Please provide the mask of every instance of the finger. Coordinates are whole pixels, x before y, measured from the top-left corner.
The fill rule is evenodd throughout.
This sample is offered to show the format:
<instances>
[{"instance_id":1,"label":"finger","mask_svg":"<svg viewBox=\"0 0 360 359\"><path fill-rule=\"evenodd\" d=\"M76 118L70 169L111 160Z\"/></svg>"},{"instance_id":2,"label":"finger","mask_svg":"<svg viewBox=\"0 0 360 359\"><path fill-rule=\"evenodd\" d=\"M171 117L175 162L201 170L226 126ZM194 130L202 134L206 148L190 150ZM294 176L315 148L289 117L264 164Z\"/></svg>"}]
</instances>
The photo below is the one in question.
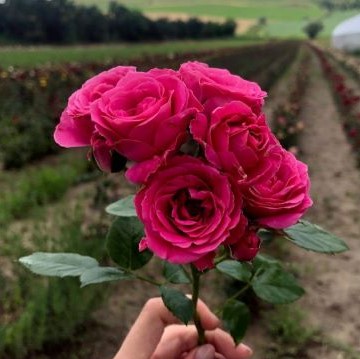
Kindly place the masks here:
<instances>
[{"instance_id":1,"label":"finger","mask_svg":"<svg viewBox=\"0 0 360 359\"><path fill-rule=\"evenodd\" d=\"M213 345L209 344L206 344L199 347L193 349L184 359L215 359L216 357L215 349Z\"/></svg>"},{"instance_id":2,"label":"finger","mask_svg":"<svg viewBox=\"0 0 360 359\"><path fill-rule=\"evenodd\" d=\"M183 355L183 353L189 352L197 346L198 336L197 331L195 326L188 326L186 327L182 325L169 325L165 330L160 342L155 350L154 354L151 357L151 359L177 359Z\"/></svg>"},{"instance_id":3,"label":"finger","mask_svg":"<svg viewBox=\"0 0 360 359\"><path fill-rule=\"evenodd\" d=\"M207 342L212 344L215 348L217 352L218 352L228 359L246 359L248 358L253 354L250 348L243 344L236 346L235 343L230 335L224 331L220 329L216 329L216 330L206 333Z\"/></svg>"},{"instance_id":4,"label":"finger","mask_svg":"<svg viewBox=\"0 0 360 359\"><path fill-rule=\"evenodd\" d=\"M253 354L253 352L251 348L246 345L242 343L237 346L237 351L241 354L243 358L250 358Z\"/></svg>"},{"instance_id":5,"label":"finger","mask_svg":"<svg viewBox=\"0 0 360 359\"><path fill-rule=\"evenodd\" d=\"M202 325L205 331L206 330L213 330L219 327L220 323L220 321L218 317L213 313L210 310L207 306L203 301L199 299L197 305L197 309L200 319Z\"/></svg>"},{"instance_id":6,"label":"finger","mask_svg":"<svg viewBox=\"0 0 360 359\"><path fill-rule=\"evenodd\" d=\"M153 298L148 300L124 341L119 351L114 359L149 359L155 350L162 336L165 327L171 324L175 324L179 322L164 305L161 298Z\"/></svg>"}]
</instances>

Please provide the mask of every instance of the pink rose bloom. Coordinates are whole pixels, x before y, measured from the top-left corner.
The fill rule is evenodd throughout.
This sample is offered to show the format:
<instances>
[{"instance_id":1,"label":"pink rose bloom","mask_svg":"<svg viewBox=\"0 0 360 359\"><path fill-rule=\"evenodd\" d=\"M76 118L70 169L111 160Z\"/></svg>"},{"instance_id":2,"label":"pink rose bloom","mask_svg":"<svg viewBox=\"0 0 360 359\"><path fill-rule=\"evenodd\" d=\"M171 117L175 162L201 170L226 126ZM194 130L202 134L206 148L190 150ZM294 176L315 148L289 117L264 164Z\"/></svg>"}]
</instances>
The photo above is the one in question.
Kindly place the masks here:
<instances>
[{"instance_id":1,"label":"pink rose bloom","mask_svg":"<svg viewBox=\"0 0 360 359\"><path fill-rule=\"evenodd\" d=\"M74 92L68 100L68 104L61 116L60 122L55 129L54 138L57 143L64 147L73 147L92 146L94 151L94 156L101 168L108 171L111 171L111 155L112 149L109 143L97 131L93 122L91 121L90 110L91 105L95 102L106 92L115 87L119 80L124 77L127 73L136 71L135 67L118 66L107 71L102 72L84 83L80 89Z\"/></svg>"},{"instance_id":2,"label":"pink rose bloom","mask_svg":"<svg viewBox=\"0 0 360 359\"><path fill-rule=\"evenodd\" d=\"M246 233L235 243L230 247L232 256L236 259L240 261L251 261L257 254L260 248L260 243L261 243L260 239L257 234L257 229L247 229Z\"/></svg>"},{"instance_id":3,"label":"pink rose bloom","mask_svg":"<svg viewBox=\"0 0 360 359\"><path fill-rule=\"evenodd\" d=\"M227 241L234 242L230 239L233 234L244 233L246 220L242 220L242 198L237 188L233 188L227 176L223 175L215 168L194 157L184 155L171 158L162 168L151 176L145 186L138 193L135 198L135 205L138 216L144 224L145 236L140 245L140 249L148 248L161 258L173 263L194 263L201 270L213 266L212 261L219 246Z\"/></svg>"},{"instance_id":4,"label":"pink rose bloom","mask_svg":"<svg viewBox=\"0 0 360 359\"><path fill-rule=\"evenodd\" d=\"M149 175L156 170L164 158L182 145L188 139L188 128L191 120L202 107L175 71L164 69L155 69L148 72L135 72L129 73L119 81L116 87L102 95L102 97L91 106L91 115L97 130L108 142L110 146L123 156L136 163L127 172L127 178L136 183L143 183Z\"/></svg>"},{"instance_id":5,"label":"pink rose bloom","mask_svg":"<svg viewBox=\"0 0 360 359\"><path fill-rule=\"evenodd\" d=\"M312 204L312 201L309 195L310 187L310 182L307 167L303 162L297 160L293 154L284 150L282 154L282 160L279 169L269 178L248 188L244 193L246 205L245 206L247 214L258 223L263 226L276 229L282 229L295 224Z\"/></svg>"},{"instance_id":6,"label":"pink rose bloom","mask_svg":"<svg viewBox=\"0 0 360 359\"><path fill-rule=\"evenodd\" d=\"M269 177L279 167L282 156L282 150L279 143L271 132L265 121L264 115L257 116L249 106L244 103L239 101L235 101L218 108L213 111L211 115L198 114L191 124L191 132L196 140L201 143L205 151L205 155L209 162L218 168L230 174L241 184L251 185L265 177Z\"/></svg>"},{"instance_id":7,"label":"pink rose bloom","mask_svg":"<svg viewBox=\"0 0 360 359\"><path fill-rule=\"evenodd\" d=\"M184 81L203 105L209 114L212 110L231 101L242 101L250 107L254 113L259 114L264 103L264 99L266 92L262 91L258 84L254 82L248 81L238 76L231 74L228 70L216 68L210 68L207 64L198 62L188 62L181 65L179 72Z\"/></svg>"}]
</instances>

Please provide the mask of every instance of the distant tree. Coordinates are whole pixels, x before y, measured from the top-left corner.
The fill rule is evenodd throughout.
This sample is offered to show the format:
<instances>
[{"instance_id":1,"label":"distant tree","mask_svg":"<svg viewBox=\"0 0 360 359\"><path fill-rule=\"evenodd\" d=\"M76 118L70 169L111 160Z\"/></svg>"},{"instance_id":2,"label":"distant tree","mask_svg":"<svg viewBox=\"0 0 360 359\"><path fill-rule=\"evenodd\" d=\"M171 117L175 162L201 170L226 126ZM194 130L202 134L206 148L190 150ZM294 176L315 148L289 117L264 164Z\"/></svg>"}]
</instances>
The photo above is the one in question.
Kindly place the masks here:
<instances>
[{"instance_id":1,"label":"distant tree","mask_svg":"<svg viewBox=\"0 0 360 359\"><path fill-rule=\"evenodd\" d=\"M76 10L76 32L78 41L88 43L95 43L104 42L109 40L109 35L107 17L102 14L97 7L93 6L89 7L82 7L78 6Z\"/></svg>"},{"instance_id":2,"label":"distant tree","mask_svg":"<svg viewBox=\"0 0 360 359\"><path fill-rule=\"evenodd\" d=\"M223 30L223 35L228 36L234 36L235 32L236 32L237 24L233 19L227 19L223 25L222 24Z\"/></svg>"},{"instance_id":3,"label":"distant tree","mask_svg":"<svg viewBox=\"0 0 360 359\"><path fill-rule=\"evenodd\" d=\"M193 38L206 38L228 36L232 36L237 25L232 21L227 21L222 24L211 22L204 22L196 18L192 18L187 21L172 21L168 19L151 20L138 11L132 10L114 1L110 2L108 13L104 15L96 6L85 6L77 5L71 0L6 0L4 3L0 2L0 41L7 43L49 43L58 44L81 43L99 43L107 41L143 41Z\"/></svg>"},{"instance_id":4,"label":"distant tree","mask_svg":"<svg viewBox=\"0 0 360 359\"><path fill-rule=\"evenodd\" d=\"M344 10L353 9L359 9L360 7L360 0L318 0L318 4L322 7L329 11L340 10L340 11Z\"/></svg>"},{"instance_id":5,"label":"distant tree","mask_svg":"<svg viewBox=\"0 0 360 359\"><path fill-rule=\"evenodd\" d=\"M267 17L263 16L262 16L258 18L257 22L259 26L266 26L267 24Z\"/></svg>"},{"instance_id":6,"label":"distant tree","mask_svg":"<svg viewBox=\"0 0 360 359\"><path fill-rule=\"evenodd\" d=\"M335 6L335 3L331 0L320 0L319 2L320 6L324 7L326 10L330 12L334 10Z\"/></svg>"},{"instance_id":7,"label":"distant tree","mask_svg":"<svg viewBox=\"0 0 360 359\"><path fill-rule=\"evenodd\" d=\"M313 22L309 22L303 29L304 33L305 32L309 39L315 39L318 35L323 29L323 23L320 21L311 21Z\"/></svg>"}]
</instances>

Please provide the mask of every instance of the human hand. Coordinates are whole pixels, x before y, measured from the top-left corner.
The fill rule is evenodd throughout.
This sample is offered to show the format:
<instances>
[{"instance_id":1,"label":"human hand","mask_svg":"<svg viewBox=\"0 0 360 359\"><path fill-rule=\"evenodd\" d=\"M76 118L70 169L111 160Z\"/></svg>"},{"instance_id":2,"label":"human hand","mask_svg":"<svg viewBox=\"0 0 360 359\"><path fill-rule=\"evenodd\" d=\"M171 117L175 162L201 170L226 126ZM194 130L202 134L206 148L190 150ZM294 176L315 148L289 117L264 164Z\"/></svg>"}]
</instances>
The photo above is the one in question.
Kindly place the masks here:
<instances>
[{"instance_id":1,"label":"human hand","mask_svg":"<svg viewBox=\"0 0 360 359\"><path fill-rule=\"evenodd\" d=\"M137 319L124 341L119 351L113 359L244 359L249 358L252 354L252 350L243 344L236 346L233 340L229 334L219 328L220 321L201 300L199 300L197 309L202 325L206 332L205 333L207 344L199 347L197 343L198 335L195 326L189 325L190 326L178 325L179 322L164 305L161 298L153 298L146 303Z\"/></svg>"}]
</instances>

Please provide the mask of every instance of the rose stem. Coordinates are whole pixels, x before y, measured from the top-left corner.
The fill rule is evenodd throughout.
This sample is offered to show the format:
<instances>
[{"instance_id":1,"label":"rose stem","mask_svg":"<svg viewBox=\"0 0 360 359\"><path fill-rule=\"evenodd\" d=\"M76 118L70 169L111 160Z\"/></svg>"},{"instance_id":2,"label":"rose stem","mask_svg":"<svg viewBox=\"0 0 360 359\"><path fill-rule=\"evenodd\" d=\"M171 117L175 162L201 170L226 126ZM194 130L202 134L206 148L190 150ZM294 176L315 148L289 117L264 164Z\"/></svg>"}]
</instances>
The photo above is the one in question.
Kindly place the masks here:
<instances>
[{"instance_id":1,"label":"rose stem","mask_svg":"<svg viewBox=\"0 0 360 359\"><path fill-rule=\"evenodd\" d=\"M195 266L191 265L191 269L193 278L193 291L192 295L193 309L193 320L197 330L198 334L198 345L203 345L205 342L205 332L201 324L200 318L198 313L197 310L197 302L199 297L200 281L201 272L198 271Z\"/></svg>"}]
</instances>

